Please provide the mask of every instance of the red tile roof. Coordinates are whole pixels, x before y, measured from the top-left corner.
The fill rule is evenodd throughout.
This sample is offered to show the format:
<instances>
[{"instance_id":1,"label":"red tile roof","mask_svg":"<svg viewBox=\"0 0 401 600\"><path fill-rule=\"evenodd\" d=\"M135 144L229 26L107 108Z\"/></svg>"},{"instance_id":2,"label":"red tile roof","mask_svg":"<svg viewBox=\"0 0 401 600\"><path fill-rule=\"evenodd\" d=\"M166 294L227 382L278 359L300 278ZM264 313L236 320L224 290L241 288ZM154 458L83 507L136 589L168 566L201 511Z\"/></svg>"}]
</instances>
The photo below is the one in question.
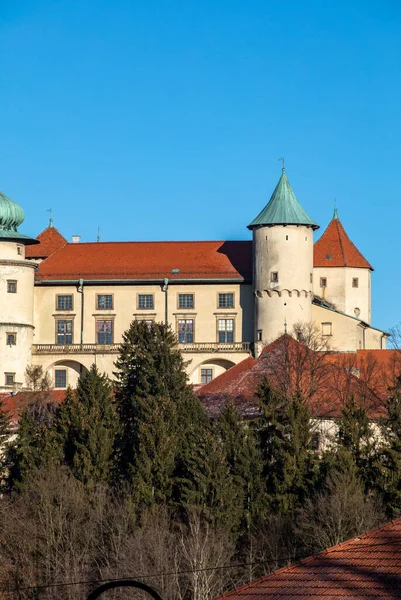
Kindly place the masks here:
<instances>
[{"instance_id":1,"label":"red tile roof","mask_svg":"<svg viewBox=\"0 0 401 600\"><path fill-rule=\"evenodd\" d=\"M373 268L348 237L339 219L334 218L318 241L314 245L314 267L348 267L367 268L373 271Z\"/></svg>"},{"instance_id":2,"label":"red tile roof","mask_svg":"<svg viewBox=\"0 0 401 600\"><path fill-rule=\"evenodd\" d=\"M308 598L315 598L321 600L346 599L375 599L386 600L401 598L401 519L397 519L378 529L352 539L292 565L281 569L223 595L220 599L241 600L302 600Z\"/></svg>"},{"instance_id":3,"label":"red tile roof","mask_svg":"<svg viewBox=\"0 0 401 600\"><path fill-rule=\"evenodd\" d=\"M288 335L283 335L264 349L256 362L248 358L200 388L195 392L211 416L218 416L228 399L232 399L243 417L252 418L259 414L257 391L263 378L267 377L272 387L292 395L298 388L308 401L313 415L319 418L335 418L340 416L343 404L346 398L353 394L368 406L371 419L385 415L385 401L397 375L401 373L401 352L392 350L360 351L356 353L314 352Z\"/></svg>"},{"instance_id":4,"label":"red tile roof","mask_svg":"<svg viewBox=\"0 0 401 600\"><path fill-rule=\"evenodd\" d=\"M63 237L57 229L53 227L48 227L38 235L36 239L40 241L40 243L35 245L27 246L25 254L27 258L46 258L67 244L67 240Z\"/></svg>"},{"instance_id":5,"label":"red tile roof","mask_svg":"<svg viewBox=\"0 0 401 600\"><path fill-rule=\"evenodd\" d=\"M40 264L36 276L37 280L63 280L84 278L88 280L105 279L163 279L167 277L171 279L195 279L199 278L234 279L250 279L252 274L252 241L202 241L200 242L108 242L67 244ZM179 269L179 274L173 274L172 269Z\"/></svg>"},{"instance_id":6,"label":"red tile roof","mask_svg":"<svg viewBox=\"0 0 401 600\"><path fill-rule=\"evenodd\" d=\"M5 393L0 393L0 400L3 404L4 409L9 413L13 424L15 426L19 420L21 413L24 409L32 400L32 396L33 392L26 391L22 391L15 394ZM53 390L55 389L49 391L48 402L61 403L65 398L66 390Z\"/></svg>"}]
</instances>

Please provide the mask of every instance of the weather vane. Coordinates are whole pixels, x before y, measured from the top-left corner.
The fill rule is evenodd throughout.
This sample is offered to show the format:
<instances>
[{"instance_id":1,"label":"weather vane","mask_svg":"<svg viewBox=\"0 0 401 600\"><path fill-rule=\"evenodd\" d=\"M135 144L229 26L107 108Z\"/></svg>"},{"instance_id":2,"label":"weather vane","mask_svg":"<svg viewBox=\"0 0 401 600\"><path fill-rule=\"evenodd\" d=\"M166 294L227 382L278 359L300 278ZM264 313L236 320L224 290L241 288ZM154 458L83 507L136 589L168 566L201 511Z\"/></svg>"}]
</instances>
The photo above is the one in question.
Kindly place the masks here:
<instances>
[{"instance_id":1,"label":"weather vane","mask_svg":"<svg viewBox=\"0 0 401 600\"><path fill-rule=\"evenodd\" d=\"M51 209L46 209L46 212L49 212L49 227L54 227L52 215L52 209L50 208Z\"/></svg>"},{"instance_id":2,"label":"weather vane","mask_svg":"<svg viewBox=\"0 0 401 600\"><path fill-rule=\"evenodd\" d=\"M284 157L278 158L279 162L280 160L282 164L282 169L284 172L285 168L285 164Z\"/></svg>"}]
</instances>

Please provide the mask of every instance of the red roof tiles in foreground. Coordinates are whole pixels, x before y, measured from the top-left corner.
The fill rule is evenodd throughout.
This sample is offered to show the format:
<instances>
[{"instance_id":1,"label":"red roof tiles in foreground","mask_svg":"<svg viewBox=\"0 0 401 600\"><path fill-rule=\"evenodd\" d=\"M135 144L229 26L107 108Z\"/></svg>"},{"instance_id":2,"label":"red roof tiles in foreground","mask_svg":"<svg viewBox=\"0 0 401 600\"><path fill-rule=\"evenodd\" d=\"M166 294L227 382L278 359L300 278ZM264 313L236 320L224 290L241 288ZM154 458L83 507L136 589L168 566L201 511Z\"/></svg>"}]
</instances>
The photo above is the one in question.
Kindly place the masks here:
<instances>
[{"instance_id":1,"label":"red roof tiles in foreground","mask_svg":"<svg viewBox=\"0 0 401 600\"><path fill-rule=\"evenodd\" d=\"M291 395L298 389L309 403L313 416L320 418L335 418L340 416L344 401L352 395L367 406L372 419L385 415L385 404L388 393L396 378L401 372L401 352L393 350L369 350L350 353L338 352L314 352L288 335L283 335L263 350L258 360L246 359L210 382L202 386L195 392L211 416L218 416L228 399L233 400L240 414L249 418L258 416L260 411L257 393L261 381L266 377L273 389Z\"/></svg>"},{"instance_id":2,"label":"red roof tiles in foreground","mask_svg":"<svg viewBox=\"0 0 401 600\"><path fill-rule=\"evenodd\" d=\"M397 519L387 525L338 545L283 569L277 571L223 595L220 599L239 600L299 600L315 598L324 600L343 599L377 599L386 600L401 598L401 519Z\"/></svg>"},{"instance_id":3,"label":"red roof tiles in foreground","mask_svg":"<svg viewBox=\"0 0 401 600\"><path fill-rule=\"evenodd\" d=\"M173 279L250 279L252 272L252 243L247 241L206 241L204 242L108 242L68 244L40 264L36 276L37 280L69 280L82 278L90 280L135 279L163 279L167 277ZM178 269L179 273L173 274L172 269Z\"/></svg>"},{"instance_id":4,"label":"red roof tiles in foreground","mask_svg":"<svg viewBox=\"0 0 401 600\"><path fill-rule=\"evenodd\" d=\"M314 245L314 267L346 267L367 268L373 271L374 269L348 237L339 219L334 217L321 237Z\"/></svg>"},{"instance_id":5,"label":"red roof tiles in foreground","mask_svg":"<svg viewBox=\"0 0 401 600\"><path fill-rule=\"evenodd\" d=\"M67 240L63 237L57 229L53 227L47 227L44 231L39 234L36 239L41 243L26 247L25 256L28 258L46 258L67 244Z\"/></svg>"},{"instance_id":6,"label":"red roof tiles in foreground","mask_svg":"<svg viewBox=\"0 0 401 600\"><path fill-rule=\"evenodd\" d=\"M8 393L0 393L0 400L3 404L3 409L9 413L12 422L14 426L16 425L22 412L32 401L32 396L33 392L26 391L22 391L14 394ZM50 390L47 402L60 404L65 398L66 390Z\"/></svg>"}]
</instances>

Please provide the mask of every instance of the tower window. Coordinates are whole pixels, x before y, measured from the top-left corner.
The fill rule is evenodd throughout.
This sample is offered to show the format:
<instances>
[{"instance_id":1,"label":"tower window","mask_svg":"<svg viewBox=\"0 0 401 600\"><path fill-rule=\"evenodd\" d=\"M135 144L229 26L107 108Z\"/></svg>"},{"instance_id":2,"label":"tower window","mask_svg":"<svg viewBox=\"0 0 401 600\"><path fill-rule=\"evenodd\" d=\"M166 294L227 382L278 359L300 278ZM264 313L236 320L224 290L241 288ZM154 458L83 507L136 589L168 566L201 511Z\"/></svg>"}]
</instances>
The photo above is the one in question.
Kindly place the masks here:
<instances>
[{"instance_id":1,"label":"tower window","mask_svg":"<svg viewBox=\"0 0 401 600\"><path fill-rule=\"evenodd\" d=\"M10 386L14 385L15 381L15 373L5 373L5 384L6 386Z\"/></svg>"},{"instance_id":2,"label":"tower window","mask_svg":"<svg viewBox=\"0 0 401 600\"><path fill-rule=\"evenodd\" d=\"M358 288L359 286L359 279L357 278L353 278L352 281L352 287L354 288Z\"/></svg>"},{"instance_id":3,"label":"tower window","mask_svg":"<svg viewBox=\"0 0 401 600\"><path fill-rule=\"evenodd\" d=\"M288 235L286 235L286 239L288 242Z\"/></svg>"},{"instance_id":4,"label":"tower window","mask_svg":"<svg viewBox=\"0 0 401 600\"><path fill-rule=\"evenodd\" d=\"M257 341L262 341L263 337L263 333L262 330L258 330L257 333Z\"/></svg>"},{"instance_id":5,"label":"tower window","mask_svg":"<svg viewBox=\"0 0 401 600\"><path fill-rule=\"evenodd\" d=\"M326 288L327 286L327 278L325 277L321 277L320 280L320 287L322 288Z\"/></svg>"},{"instance_id":6,"label":"tower window","mask_svg":"<svg viewBox=\"0 0 401 600\"><path fill-rule=\"evenodd\" d=\"M313 275L314 274L310 273L310 283L313 283Z\"/></svg>"},{"instance_id":7,"label":"tower window","mask_svg":"<svg viewBox=\"0 0 401 600\"><path fill-rule=\"evenodd\" d=\"M22 254L22 247L18 245L17 248L17 254L20 255Z\"/></svg>"},{"instance_id":8,"label":"tower window","mask_svg":"<svg viewBox=\"0 0 401 600\"><path fill-rule=\"evenodd\" d=\"M10 346L16 345L16 333L8 333L6 334L7 340L7 345Z\"/></svg>"},{"instance_id":9,"label":"tower window","mask_svg":"<svg viewBox=\"0 0 401 600\"><path fill-rule=\"evenodd\" d=\"M278 281L278 272L271 272L271 282L273 283L277 283Z\"/></svg>"},{"instance_id":10,"label":"tower window","mask_svg":"<svg viewBox=\"0 0 401 600\"><path fill-rule=\"evenodd\" d=\"M10 293L16 293L17 291L17 281L15 280L7 280L7 292Z\"/></svg>"}]
</instances>

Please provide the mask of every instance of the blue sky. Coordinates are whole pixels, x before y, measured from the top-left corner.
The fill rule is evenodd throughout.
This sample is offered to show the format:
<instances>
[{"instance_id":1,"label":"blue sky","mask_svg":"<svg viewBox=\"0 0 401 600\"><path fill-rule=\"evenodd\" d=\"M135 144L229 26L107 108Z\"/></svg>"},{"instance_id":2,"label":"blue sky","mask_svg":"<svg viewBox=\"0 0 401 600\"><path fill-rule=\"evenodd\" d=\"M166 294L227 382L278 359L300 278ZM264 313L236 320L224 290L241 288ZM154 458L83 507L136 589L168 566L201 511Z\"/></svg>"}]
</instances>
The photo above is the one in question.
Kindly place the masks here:
<instances>
[{"instance_id":1,"label":"blue sky","mask_svg":"<svg viewBox=\"0 0 401 600\"><path fill-rule=\"evenodd\" d=\"M99 224L103 240L249 239L246 227L266 203L281 173L277 157L285 156L288 177L300 202L323 231L332 215L335 197L343 224L352 239L376 269L373 278L373 324L386 329L401 320L401 226L401 119L401 3L397 0L295 0L112 0L2 0L0 4L0 124L0 189L23 206L27 218L20 231L36 236L47 224L47 209L52 207L55 224L67 238L79 233L84 241L95 240Z\"/></svg>"}]
</instances>

